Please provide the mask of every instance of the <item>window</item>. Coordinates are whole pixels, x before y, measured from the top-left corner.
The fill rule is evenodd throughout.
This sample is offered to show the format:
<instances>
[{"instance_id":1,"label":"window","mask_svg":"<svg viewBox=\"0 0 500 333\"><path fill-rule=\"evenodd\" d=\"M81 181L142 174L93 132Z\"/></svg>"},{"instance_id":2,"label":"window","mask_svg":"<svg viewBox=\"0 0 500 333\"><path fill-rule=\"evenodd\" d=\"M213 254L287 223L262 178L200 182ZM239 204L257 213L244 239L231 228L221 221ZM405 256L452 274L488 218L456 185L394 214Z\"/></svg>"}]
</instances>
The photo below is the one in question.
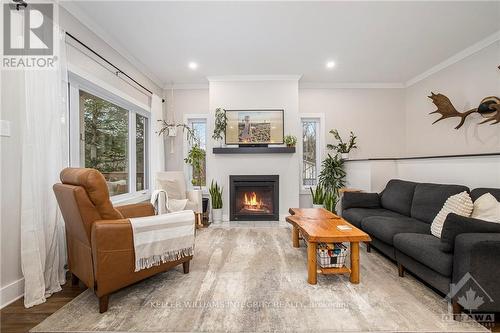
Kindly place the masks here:
<instances>
[{"instance_id":1,"label":"window","mask_svg":"<svg viewBox=\"0 0 500 333\"><path fill-rule=\"evenodd\" d=\"M148 113L133 104L82 79L70 79L70 118L72 123L70 132L71 142L71 156L71 165L97 169L105 176L110 196L125 195L148 189L148 136L149 124Z\"/></svg>"},{"instance_id":2,"label":"window","mask_svg":"<svg viewBox=\"0 0 500 333\"><path fill-rule=\"evenodd\" d=\"M196 140L199 142L200 148L206 152L207 130L207 122L206 118L188 118L188 122L189 127L193 129L195 134ZM200 178L201 184L202 187L206 186L206 157L202 162L201 174L199 178ZM193 186L201 186L195 181L198 179L198 175L194 169L189 165L189 178ZM187 148L189 149L192 147L190 146Z\"/></svg>"},{"instance_id":3,"label":"window","mask_svg":"<svg viewBox=\"0 0 500 333\"><path fill-rule=\"evenodd\" d=\"M301 173L301 187L305 189L317 185L318 181L319 169L321 161L320 150L320 118L301 118L302 136L302 150Z\"/></svg>"}]
</instances>

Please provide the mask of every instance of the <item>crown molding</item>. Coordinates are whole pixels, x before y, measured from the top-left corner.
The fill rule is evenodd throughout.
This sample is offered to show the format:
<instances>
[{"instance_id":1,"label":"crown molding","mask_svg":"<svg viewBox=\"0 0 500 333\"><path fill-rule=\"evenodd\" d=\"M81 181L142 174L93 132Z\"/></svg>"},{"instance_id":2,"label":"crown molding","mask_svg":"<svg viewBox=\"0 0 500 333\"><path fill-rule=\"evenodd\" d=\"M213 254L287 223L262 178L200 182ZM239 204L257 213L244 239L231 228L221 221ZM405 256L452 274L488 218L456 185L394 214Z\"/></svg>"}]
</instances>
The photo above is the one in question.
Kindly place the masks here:
<instances>
[{"instance_id":1,"label":"crown molding","mask_svg":"<svg viewBox=\"0 0 500 333\"><path fill-rule=\"evenodd\" d=\"M428 70L420 74L409 80L405 83L405 87L409 87L446 68L472 55L493 44L500 41L500 31L497 32L461 51L451 57L436 65L432 67Z\"/></svg>"},{"instance_id":2,"label":"crown molding","mask_svg":"<svg viewBox=\"0 0 500 333\"><path fill-rule=\"evenodd\" d=\"M208 90L209 88L209 84L207 83L173 83L171 84L167 84L162 88L165 90L172 90L170 89L179 90Z\"/></svg>"},{"instance_id":3,"label":"crown molding","mask_svg":"<svg viewBox=\"0 0 500 333\"><path fill-rule=\"evenodd\" d=\"M207 78L209 82L220 82L243 81L299 81L302 75L227 75L223 76L208 76Z\"/></svg>"},{"instance_id":4,"label":"crown molding","mask_svg":"<svg viewBox=\"0 0 500 333\"><path fill-rule=\"evenodd\" d=\"M322 82L299 82L299 89L402 89L406 86L402 83L395 82L393 83L380 83L376 82L368 83L344 83Z\"/></svg>"},{"instance_id":5,"label":"crown molding","mask_svg":"<svg viewBox=\"0 0 500 333\"><path fill-rule=\"evenodd\" d=\"M108 45L115 51L152 82L160 89L164 86L164 82L155 75L140 61L136 58L123 46L113 37L103 29L79 7L75 2L69 1L62 1L58 4L71 14L76 20L80 22L88 29Z\"/></svg>"}]
</instances>

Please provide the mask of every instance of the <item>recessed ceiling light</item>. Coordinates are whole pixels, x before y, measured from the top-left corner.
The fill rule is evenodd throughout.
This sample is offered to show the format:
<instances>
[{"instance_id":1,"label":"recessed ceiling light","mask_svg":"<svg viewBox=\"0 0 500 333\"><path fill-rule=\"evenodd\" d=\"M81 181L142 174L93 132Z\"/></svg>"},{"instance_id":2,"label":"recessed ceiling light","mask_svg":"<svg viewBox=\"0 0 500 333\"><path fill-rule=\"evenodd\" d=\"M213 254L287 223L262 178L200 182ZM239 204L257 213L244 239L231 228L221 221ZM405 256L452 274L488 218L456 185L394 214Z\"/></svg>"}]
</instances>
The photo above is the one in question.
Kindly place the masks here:
<instances>
[{"instance_id":1,"label":"recessed ceiling light","mask_svg":"<svg viewBox=\"0 0 500 333\"><path fill-rule=\"evenodd\" d=\"M326 68L331 69L335 67L335 62L333 61L328 61L326 64Z\"/></svg>"},{"instance_id":2,"label":"recessed ceiling light","mask_svg":"<svg viewBox=\"0 0 500 333\"><path fill-rule=\"evenodd\" d=\"M196 62L189 62L188 67L193 70L197 69L198 65Z\"/></svg>"}]
</instances>

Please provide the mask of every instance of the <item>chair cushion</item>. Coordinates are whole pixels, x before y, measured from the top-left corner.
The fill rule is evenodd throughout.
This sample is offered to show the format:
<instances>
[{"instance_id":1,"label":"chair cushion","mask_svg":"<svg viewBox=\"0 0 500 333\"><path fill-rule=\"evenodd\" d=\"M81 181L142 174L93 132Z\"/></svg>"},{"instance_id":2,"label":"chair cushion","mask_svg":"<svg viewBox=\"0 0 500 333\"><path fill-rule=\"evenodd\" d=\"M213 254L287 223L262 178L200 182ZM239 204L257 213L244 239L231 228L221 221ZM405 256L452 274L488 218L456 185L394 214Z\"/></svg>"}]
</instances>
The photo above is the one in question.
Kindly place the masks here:
<instances>
[{"instance_id":1,"label":"chair cushion","mask_svg":"<svg viewBox=\"0 0 500 333\"><path fill-rule=\"evenodd\" d=\"M388 209L406 216L410 216L411 206L415 188L417 184L413 182L406 181L395 179L390 180L381 194L381 206L386 209Z\"/></svg>"},{"instance_id":2,"label":"chair cushion","mask_svg":"<svg viewBox=\"0 0 500 333\"><path fill-rule=\"evenodd\" d=\"M416 186L411 209L411 217L412 217L427 223L432 223L432 222L443 206L446 200L451 196L459 193L465 191L469 192L469 190L466 186L456 185L449 185L425 183L421 183Z\"/></svg>"},{"instance_id":3,"label":"chair cushion","mask_svg":"<svg viewBox=\"0 0 500 333\"><path fill-rule=\"evenodd\" d=\"M388 244L393 245L393 238L396 234L403 233L409 233L430 234L430 225L424 223L412 218L402 216L400 217L373 216L371 217L367 217L361 221L362 229L371 235L383 241Z\"/></svg>"},{"instance_id":4,"label":"chair cushion","mask_svg":"<svg viewBox=\"0 0 500 333\"><path fill-rule=\"evenodd\" d=\"M499 201L500 201L500 189L496 188L477 188L472 190L470 195L471 195L472 200L475 201L484 194L486 193L490 193L491 194Z\"/></svg>"},{"instance_id":5,"label":"chair cushion","mask_svg":"<svg viewBox=\"0 0 500 333\"><path fill-rule=\"evenodd\" d=\"M394 246L397 250L439 273L444 276L448 277L452 275L453 259L453 254L443 252L440 248L440 239L432 235L427 235L412 233L399 233L394 238ZM396 260L398 255L396 250Z\"/></svg>"},{"instance_id":6,"label":"chair cushion","mask_svg":"<svg viewBox=\"0 0 500 333\"><path fill-rule=\"evenodd\" d=\"M386 209L378 208L380 209L360 208L351 208L342 211L342 217L350 223L357 227L361 227L361 221L365 218L371 216L385 216L400 217L404 217L404 216Z\"/></svg>"},{"instance_id":7,"label":"chair cushion","mask_svg":"<svg viewBox=\"0 0 500 333\"><path fill-rule=\"evenodd\" d=\"M179 200L186 199L186 194L182 189L182 185L178 179L157 179L158 187L166 191L169 199L174 199Z\"/></svg>"}]
</instances>

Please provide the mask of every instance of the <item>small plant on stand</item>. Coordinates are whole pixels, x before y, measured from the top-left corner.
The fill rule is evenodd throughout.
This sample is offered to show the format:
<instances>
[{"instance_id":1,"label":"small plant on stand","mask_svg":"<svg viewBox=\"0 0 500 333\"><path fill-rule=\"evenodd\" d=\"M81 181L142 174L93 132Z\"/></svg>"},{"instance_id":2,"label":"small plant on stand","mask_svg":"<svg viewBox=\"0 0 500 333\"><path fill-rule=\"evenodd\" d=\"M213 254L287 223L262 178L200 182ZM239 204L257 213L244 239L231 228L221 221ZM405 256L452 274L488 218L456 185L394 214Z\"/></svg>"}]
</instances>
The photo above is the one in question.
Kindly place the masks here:
<instances>
[{"instance_id":1,"label":"small plant on stand","mask_svg":"<svg viewBox=\"0 0 500 333\"><path fill-rule=\"evenodd\" d=\"M217 222L222 222L222 206L223 208L222 196L223 190L217 183L212 180L209 190L210 196L211 196L212 218L212 222L218 223Z\"/></svg>"},{"instance_id":2,"label":"small plant on stand","mask_svg":"<svg viewBox=\"0 0 500 333\"><path fill-rule=\"evenodd\" d=\"M327 144L327 149L336 151L337 153L341 154L342 159L348 159L350 151L357 148L356 141L357 138L351 130L350 135L348 142L344 142L343 140L336 129L333 129L328 132L332 134L337 142L336 144Z\"/></svg>"},{"instance_id":3,"label":"small plant on stand","mask_svg":"<svg viewBox=\"0 0 500 333\"><path fill-rule=\"evenodd\" d=\"M313 192L313 190L312 187L309 188L311 193L312 197L313 208L323 208L324 206L324 193L323 189L321 185L317 185Z\"/></svg>"},{"instance_id":4,"label":"small plant on stand","mask_svg":"<svg viewBox=\"0 0 500 333\"><path fill-rule=\"evenodd\" d=\"M220 108L217 108L215 114L215 120L214 129L212 137L214 140L218 140L220 144L221 147L222 145L222 141L224 138L226 128L227 124L227 116L224 110Z\"/></svg>"},{"instance_id":5,"label":"small plant on stand","mask_svg":"<svg viewBox=\"0 0 500 333\"><path fill-rule=\"evenodd\" d=\"M285 143L287 147L295 147L295 146L297 142L297 138L295 136L291 135L286 135L284 138L284 143Z\"/></svg>"},{"instance_id":6,"label":"small plant on stand","mask_svg":"<svg viewBox=\"0 0 500 333\"><path fill-rule=\"evenodd\" d=\"M201 191L202 184L203 172L203 161L205 158L206 152L198 145L200 144L196 143L190 149L187 156L184 160L186 163L191 165L193 169L193 175L192 186L198 186Z\"/></svg>"}]
</instances>

